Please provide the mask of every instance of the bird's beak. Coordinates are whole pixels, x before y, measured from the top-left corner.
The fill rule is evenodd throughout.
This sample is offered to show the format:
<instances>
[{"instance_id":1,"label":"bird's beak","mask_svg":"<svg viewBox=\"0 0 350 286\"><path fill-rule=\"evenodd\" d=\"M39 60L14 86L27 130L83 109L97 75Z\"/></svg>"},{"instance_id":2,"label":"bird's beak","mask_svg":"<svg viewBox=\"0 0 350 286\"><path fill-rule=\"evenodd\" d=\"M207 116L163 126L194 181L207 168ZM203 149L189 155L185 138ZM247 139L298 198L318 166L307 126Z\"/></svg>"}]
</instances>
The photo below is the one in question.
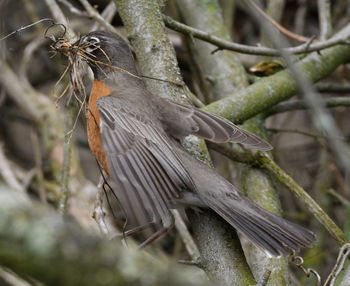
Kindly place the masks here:
<instances>
[{"instance_id":1,"label":"bird's beak","mask_svg":"<svg viewBox=\"0 0 350 286\"><path fill-rule=\"evenodd\" d=\"M51 47L55 50L67 56L72 53L72 51L78 48L80 43L80 39L72 43L64 39L60 39L62 40L59 40ZM80 52L83 52L81 51L83 50L79 49Z\"/></svg>"}]
</instances>

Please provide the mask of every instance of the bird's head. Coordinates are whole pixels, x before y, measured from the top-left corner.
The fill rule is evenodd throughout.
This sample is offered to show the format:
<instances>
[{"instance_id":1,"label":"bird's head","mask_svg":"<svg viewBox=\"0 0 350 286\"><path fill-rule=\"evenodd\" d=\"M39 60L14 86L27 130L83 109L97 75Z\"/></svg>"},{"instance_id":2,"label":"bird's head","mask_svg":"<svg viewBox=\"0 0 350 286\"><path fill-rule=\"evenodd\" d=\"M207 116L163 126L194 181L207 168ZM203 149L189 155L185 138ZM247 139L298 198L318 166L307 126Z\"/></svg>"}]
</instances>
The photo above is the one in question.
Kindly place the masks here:
<instances>
[{"instance_id":1,"label":"bird's head","mask_svg":"<svg viewBox=\"0 0 350 286\"><path fill-rule=\"evenodd\" d=\"M128 45L123 38L115 33L107 31L94 31L83 36L72 46L77 46L81 57L85 60L94 72L95 78L102 79L108 76L111 72L123 72L123 70L133 74L137 74L135 63L132 53Z\"/></svg>"}]
</instances>

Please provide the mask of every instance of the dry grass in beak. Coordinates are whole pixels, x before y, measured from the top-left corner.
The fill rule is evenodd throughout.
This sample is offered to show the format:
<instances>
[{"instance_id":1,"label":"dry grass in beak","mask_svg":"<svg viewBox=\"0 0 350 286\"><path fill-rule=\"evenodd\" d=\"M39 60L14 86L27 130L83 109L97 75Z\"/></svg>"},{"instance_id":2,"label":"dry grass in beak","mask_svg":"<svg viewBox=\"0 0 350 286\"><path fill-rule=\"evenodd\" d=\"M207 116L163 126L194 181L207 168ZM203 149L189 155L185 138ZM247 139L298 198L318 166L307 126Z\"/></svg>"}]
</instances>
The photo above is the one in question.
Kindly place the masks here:
<instances>
[{"instance_id":1,"label":"dry grass in beak","mask_svg":"<svg viewBox=\"0 0 350 286\"><path fill-rule=\"evenodd\" d=\"M63 97L67 96L67 106L73 97L78 102L79 106L79 110L77 114L74 122L73 127L66 135L70 136L69 140L72 135L78 120L79 116L84 108L87 106L86 101L87 97L81 74L82 69L82 65L81 48L77 45L70 43L66 38L59 38L54 44L50 45L54 52L62 54L68 58L68 64L67 66L55 85L56 88L68 73L69 75L69 82L60 95L56 96L56 106Z\"/></svg>"}]
</instances>

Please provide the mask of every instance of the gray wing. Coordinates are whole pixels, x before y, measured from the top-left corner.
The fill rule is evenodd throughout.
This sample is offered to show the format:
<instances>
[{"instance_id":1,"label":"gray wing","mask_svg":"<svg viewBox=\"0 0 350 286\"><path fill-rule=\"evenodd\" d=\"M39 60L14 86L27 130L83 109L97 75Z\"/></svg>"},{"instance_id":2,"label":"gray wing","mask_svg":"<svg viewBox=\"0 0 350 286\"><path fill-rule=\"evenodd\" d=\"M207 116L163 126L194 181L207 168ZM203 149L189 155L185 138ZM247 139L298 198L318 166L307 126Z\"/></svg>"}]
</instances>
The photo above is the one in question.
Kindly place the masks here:
<instances>
[{"instance_id":1,"label":"gray wing","mask_svg":"<svg viewBox=\"0 0 350 286\"><path fill-rule=\"evenodd\" d=\"M185 169L168 141L167 136L163 130L153 122L148 121L139 114L134 114L115 98L104 97L99 99L97 104L100 116L100 127L102 147L107 154L109 171L115 185L115 193L126 215L128 223L133 226L144 225L150 222L165 226L171 222L171 215L168 209L170 202L174 199L179 199L183 189L194 189L192 180Z\"/></svg>"},{"instance_id":2,"label":"gray wing","mask_svg":"<svg viewBox=\"0 0 350 286\"><path fill-rule=\"evenodd\" d=\"M177 124L177 120L168 120L169 116L164 117L166 124L175 128L182 129L181 131L187 133L182 135L193 134L213 142L222 143L228 142L245 144L252 148L266 151L272 149L272 146L268 143L260 138L240 128L224 118L213 114L211 114L194 107L177 103L173 101L167 101L168 106L164 107L170 112L176 112L179 119L183 118L186 120L180 124L182 125L174 126Z\"/></svg>"}]
</instances>

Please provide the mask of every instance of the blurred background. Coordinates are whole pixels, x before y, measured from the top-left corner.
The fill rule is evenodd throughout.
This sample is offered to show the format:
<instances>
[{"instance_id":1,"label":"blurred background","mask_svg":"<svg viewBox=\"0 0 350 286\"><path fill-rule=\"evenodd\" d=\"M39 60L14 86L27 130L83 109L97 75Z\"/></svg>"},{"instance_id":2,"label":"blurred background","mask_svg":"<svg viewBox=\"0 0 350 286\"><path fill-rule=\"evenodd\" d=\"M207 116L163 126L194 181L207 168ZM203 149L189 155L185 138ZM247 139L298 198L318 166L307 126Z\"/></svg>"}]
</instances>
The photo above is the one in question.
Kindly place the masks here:
<instances>
[{"instance_id":1,"label":"blurred background","mask_svg":"<svg viewBox=\"0 0 350 286\"><path fill-rule=\"evenodd\" d=\"M98 227L92 217L100 171L88 147L85 128L85 110L77 104L67 109L67 96L60 97L69 83L69 76L61 78L68 64L66 57L54 52L50 46L53 42L43 36L50 22L42 22L0 41L2 67L0 75L0 184L10 186L19 192L24 193L31 199L56 209L64 208L83 228L98 231ZM350 195L347 174L337 161L324 136L313 125L309 110L292 110L267 117L265 125L268 137L274 147L273 154L276 161L295 181L307 191L346 234L350 238ZM303 253L304 260L324 277L329 273L338 254L338 244L320 224L306 212L302 204L277 181L273 180L280 197L284 216L313 230L318 236L317 244ZM307 38L319 35L319 9L317 1L295 0L261 1L264 8L275 1L276 11L267 11L285 28ZM182 75L190 89L205 105L218 98L207 86L211 79L202 69L193 53L191 39L167 28L168 34L175 49ZM44 18L53 18L47 1L35 0L0 0L0 25L2 37L24 26ZM238 1L220 0L223 19L233 41L248 45L271 45L260 28ZM67 19L69 26L78 36L93 30L107 28L90 15L81 1L58 1L57 2ZM250 84L286 68L283 59L263 56L238 54L236 55L247 73ZM314 85L322 99L336 97L347 97L350 90L349 75L349 65L344 63L325 79ZM156 248L175 259L185 259L189 258L181 238L173 229L169 234L156 242ZM120 34L127 36L112 0L88 1ZM350 1L330 0L333 34L350 22ZM350 137L350 122L348 106L340 106L329 110L348 145ZM163 9L165 14L179 21L184 20L176 1L165 1ZM239 185L239 171L232 165L222 173ZM65 159L71 154L69 182L63 182ZM91 72L85 67L83 78L88 95L91 81ZM293 267L293 273L304 285L305 277ZM224 158L215 154L215 163L219 168ZM301 44L294 39L288 38L290 46ZM0 285L14 285L0 277ZM62 194L65 190L69 192L68 203ZM60 33L60 28L56 27L50 34ZM306 55L298 55L292 58L297 61ZM71 143L68 149L64 144L68 139ZM134 239L142 241L143 236L139 235ZM12 94L8 92L9 87L13 88Z\"/></svg>"}]
</instances>

